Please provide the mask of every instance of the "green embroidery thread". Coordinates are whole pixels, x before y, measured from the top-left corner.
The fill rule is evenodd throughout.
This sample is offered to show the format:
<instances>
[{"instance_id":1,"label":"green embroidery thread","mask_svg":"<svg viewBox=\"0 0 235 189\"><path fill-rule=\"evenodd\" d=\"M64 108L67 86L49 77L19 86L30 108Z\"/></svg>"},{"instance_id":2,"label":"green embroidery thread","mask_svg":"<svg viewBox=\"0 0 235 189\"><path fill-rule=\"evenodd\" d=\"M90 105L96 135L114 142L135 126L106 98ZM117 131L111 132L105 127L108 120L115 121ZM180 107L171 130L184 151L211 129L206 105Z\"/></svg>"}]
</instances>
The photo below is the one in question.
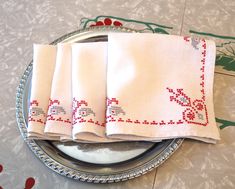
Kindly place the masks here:
<instances>
[{"instance_id":1,"label":"green embroidery thread","mask_svg":"<svg viewBox=\"0 0 235 189\"><path fill-rule=\"evenodd\" d=\"M221 129L221 130L229 126L235 126L235 122L230 121L217 118L216 117L216 122L223 124L218 127Z\"/></svg>"}]
</instances>

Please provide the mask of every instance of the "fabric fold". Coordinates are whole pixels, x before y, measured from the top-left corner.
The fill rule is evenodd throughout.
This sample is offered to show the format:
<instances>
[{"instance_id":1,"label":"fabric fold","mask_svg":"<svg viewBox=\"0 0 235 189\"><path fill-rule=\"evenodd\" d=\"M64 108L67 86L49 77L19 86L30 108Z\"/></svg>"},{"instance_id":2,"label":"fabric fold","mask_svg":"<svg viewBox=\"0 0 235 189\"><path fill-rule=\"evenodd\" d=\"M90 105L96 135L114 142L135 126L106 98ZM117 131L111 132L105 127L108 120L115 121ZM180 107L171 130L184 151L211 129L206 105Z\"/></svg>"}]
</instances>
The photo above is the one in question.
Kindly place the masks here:
<instances>
[{"instance_id":1,"label":"fabric fold","mask_svg":"<svg viewBox=\"0 0 235 189\"><path fill-rule=\"evenodd\" d=\"M51 89L51 93L48 108L46 126L44 131L47 136L53 136L60 137L61 140L72 140L72 84L71 53L71 44L57 44L57 51L56 62Z\"/></svg>"},{"instance_id":2,"label":"fabric fold","mask_svg":"<svg viewBox=\"0 0 235 189\"><path fill-rule=\"evenodd\" d=\"M72 45L72 80L73 102L73 139L79 141L104 142L113 141L106 138L105 131L106 119L105 121L106 101L106 77L107 55L107 42L97 42L95 43L78 43Z\"/></svg>"},{"instance_id":3,"label":"fabric fold","mask_svg":"<svg viewBox=\"0 0 235 189\"><path fill-rule=\"evenodd\" d=\"M45 136L44 131L46 121L47 109L50 96L51 86L56 60L56 54L57 50L56 46L52 45L44 45L34 44L33 49L33 64L32 79L31 86L30 101L28 119L28 125L27 129L28 133L28 137L34 139L54 139L58 140L58 137L49 137Z\"/></svg>"}]
</instances>

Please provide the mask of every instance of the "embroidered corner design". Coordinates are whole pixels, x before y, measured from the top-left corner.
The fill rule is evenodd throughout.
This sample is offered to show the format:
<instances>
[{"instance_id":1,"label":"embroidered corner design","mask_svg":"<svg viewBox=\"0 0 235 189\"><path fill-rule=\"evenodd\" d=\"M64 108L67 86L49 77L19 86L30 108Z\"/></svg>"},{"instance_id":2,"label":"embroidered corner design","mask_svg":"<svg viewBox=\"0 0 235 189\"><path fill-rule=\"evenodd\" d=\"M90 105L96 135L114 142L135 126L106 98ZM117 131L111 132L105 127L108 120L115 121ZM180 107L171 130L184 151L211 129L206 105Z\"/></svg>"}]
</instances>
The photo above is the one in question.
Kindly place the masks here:
<instances>
[{"instance_id":1,"label":"embroidered corner design","mask_svg":"<svg viewBox=\"0 0 235 189\"><path fill-rule=\"evenodd\" d=\"M126 115L125 111L123 110L121 106L117 105L119 104L119 101L115 98L110 98L112 99L107 98L107 107L106 118L106 122L113 122L117 121L120 122L125 122L123 121L125 120L120 117L118 118L119 115Z\"/></svg>"},{"instance_id":2,"label":"embroidered corner design","mask_svg":"<svg viewBox=\"0 0 235 189\"><path fill-rule=\"evenodd\" d=\"M168 87L166 88L171 95L170 97L170 101L174 101L180 105L186 107L186 108L182 113L183 120L190 124L195 124L205 126L207 126L208 122L208 115L207 108L205 104L205 69L206 49L206 43L205 39L199 39L187 37L183 37L183 39L187 42L191 42L190 44L194 49L199 50L199 45L201 45L201 53L202 57L199 63L200 65L201 63L200 72L201 72L200 77L200 87L201 99L195 99L193 102L183 91L183 89L178 89L174 90Z\"/></svg>"},{"instance_id":3,"label":"embroidered corner design","mask_svg":"<svg viewBox=\"0 0 235 189\"><path fill-rule=\"evenodd\" d=\"M48 121L55 121L67 123L71 123L71 119L67 118L62 118L62 115L66 115L66 113L65 109L61 106L60 105L60 101L56 99L52 100L53 99L49 99L48 111L47 120Z\"/></svg>"},{"instance_id":4,"label":"embroidered corner design","mask_svg":"<svg viewBox=\"0 0 235 189\"><path fill-rule=\"evenodd\" d=\"M201 64L200 69L201 74L200 75L200 87L201 99L196 99L192 100L188 95L186 95L183 89L176 89L174 90L168 87L166 88L170 95L169 99L171 102L175 102L181 106L186 108L182 112L182 117L177 120L158 120L160 121L154 120L133 120L129 118L123 118L126 113L120 105L118 100L115 98L107 98L107 113L106 122L122 122L138 124L163 126L166 125L180 125L185 123L199 125L203 126L207 126L209 122L207 108L205 102L205 69L206 47L206 43L205 39L195 39L188 37L183 37L184 40L189 44L196 50L201 49L201 53L202 57L199 64Z\"/></svg>"},{"instance_id":5,"label":"embroidered corner design","mask_svg":"<svg viewBox=\"0 0 235 189\"><path fill-rule=\"evenodd\" d=\"M195 50L199 50L198 44L199 45L201 40L198 38L186 36L183 38L187 43L188 41Z\"/></svg>"},{"instance_id":6,"label":"embroidered corner design","mask_svg":"<svg viewBox=\"0 0 235 189\"><path fill-rule=\"evenodd\" d=\"M40 107L39 106L39 102L36 100L32 100L30 103L29 113L28 118L28 122L35 122L43 124L45 124L46 115L42 108Z\"/></svg>"},{"instance_id":7,"label":"embroidered corner design","mask_svg":"<svg viewBox=\"0 0 235 189\"><path fill-rule=\"evenodd\" d=\"M105 123L100 123L99 121L95 120L96 115L94 111L89 107L87 102L84 100L78 100L75 98L73 98L73 113L72 111L73 122L72 124L74 125L78 123L83 123L87 122L88 123L92 123L96 125L105 127Z\"/></svg>"},{"instance_id":8,"label":"embroidered corner design","mask_svg":"<svg viewBox=\"0 0 235 189\"><path fill-rule=\"evenodd\" d=\"M171 92L170 100L171 102L175 101L177 103L181 106L182 106L187 108L182 112L182 119L187 123L191 124L195 124L205 126L208 124L208 115L206 106L203 100L195 99L197 100L192 101L183 91L183 89L176 89L176 91L172 90L174 89L167 88L170 94Z\"/></svg>"}]
</instances>

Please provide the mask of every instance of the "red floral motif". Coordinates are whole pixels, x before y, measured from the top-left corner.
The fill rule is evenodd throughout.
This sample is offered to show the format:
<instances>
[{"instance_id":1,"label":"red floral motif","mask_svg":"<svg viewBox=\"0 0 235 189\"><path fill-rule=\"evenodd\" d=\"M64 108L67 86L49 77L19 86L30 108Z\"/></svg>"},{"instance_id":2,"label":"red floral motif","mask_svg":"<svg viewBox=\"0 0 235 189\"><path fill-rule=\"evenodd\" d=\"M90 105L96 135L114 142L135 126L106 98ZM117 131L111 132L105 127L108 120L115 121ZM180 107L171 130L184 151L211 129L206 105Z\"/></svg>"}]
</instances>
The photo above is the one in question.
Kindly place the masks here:
<instances>
[{"instance_id":1,"label":"red floral motif","mask_svg":"<svg viewBox=\"0 0 235 189\"><path fill-rule=\"evenodd\" d=\"M121 106L117 105L119 104L119 101L115 98L108 98L106 99L107 103L107 107L106 118L106 122L116 122L114 121L123 122L132 123L133 121L129 119L124 120L124 119L121 118L117 119L115 118L118 117L121 115L125 115L125 111L123 110Z\"/></svg>"},{"instance_id":2,"label":"red floral motif","mask_svg":"<svg viewBox=\"0 0 235 189\"><path fill-rule=\"evenodd\" d=\"M190 110L191 111L186 114L186 115L188 119L193 120L195 118L195 114Z\"/></svg>"},{"instance_id":3,"label":"red floral motif","mask_svg":"<svg viewBox=\"0 0 235 189\"><path fill-rule=\"evenodd\" d=\"M204 109L204 104L202 100L195 100L193 103L193 104L196 108L196 109L200 111Z\"/></svg>"},{"instance_id":4,"label":"red floral motif","mask_svg":"<svg viewBox=\"0 0 235 189\"><path fill-rule=\"evenodd\" d=\"M34 105L34 103L37 107L39 104L37 100L34 100L30 102L30 106Z\"/></svg>"},{"instance_id":5,"label":"red floral motif","mask_svg":"<svg viewBox=\"0 0 235 189\"><path fill-rule=\"evenodd\" d=\"M191 104L191 100L183 91L183 89L177 89L176 92L169 88L166 89L174 96L170 96L170 101L174 101L178 103L179 105L188 107L183 111L182 116L183 114L183 120L189 123L205 126L207 126L208 122L208 114L206 106L204 102L205 102L205 88L204 90L205 84L205 80L204 82L205 77L204 72L205 66L206 46L206 42L203 38L202 40L192 39L188 37L184 37L184 40L188 43L191 39L191 44L195 49L199 49L197 45L201 43L202 54L201 65L200 71L202 71L202 75L200 77L201 81L200 82L200 87L201 87L200 91L202 95L202 99L195 99ZM184 103L184 102L188 102L189 103Z\"/></svg>"},{"instance_id":6,"label":"red floral motif","mask_svg":"<svg viewBox=\"0 0 235 189\"><path fill-rule=\"evenodd\" d=\"M155 121L153 121L149 124L154 125L156 125L159 124Z\"/></svg>"},{"instance_id":7,"label":"red floral motif","mask_svg":"<svg viewBox=\"0 0 235 189\"><path fill-rule=\"evenodd\" d=\"M74 125L78 123L85 123L85 122L100 126L105 127L105 123L101 123L98 121L94 119L95 115L95 113L90 107L89 109L88 103L84 100L78 100L75 98L73 98L73 106L72 117L73 119L72 124ZM93 118L89 117L92 116Z\"/></svg>"},{"instance_id":8,"label":"red floral motif","mask_svg":"<svg viewBox=\"0 0 235 189\"><path fill-rule=\"evenodd\" d=\"M40 107L39 106L39 102L37 100L33 100L30 102L29 113L28 118L28 122L35 122L43 124L45 124L46 115L42 108Z\"/></svg>"},{"instance_id":9,"label":"red floral motif","mask_svg":"<svg viewBox=\"0 0 235 189\"><path fill-rule=\"evenodd\" d=\"M176 123L172 120L171 120L167 123L170 124L174 124Z\"/></svg>"},{"instance_id":10,"label":"red floral motif","mask_svg":"<svg viewBox=\"0 0 235 189\"><path fill-rule=\"evenodd\" d=\"M201 41L199 38L192 38L188 36L186 36L182 38L187 42L192 42L190 43L193 48L197 50L199 50L198 44L199 45ZM203 48L205 46L204 44Z\"/></svg>"},{"instance_id":11,"label":"red floral motif","mask_svg":"<svg viewBox=\"0 0 235 189\"><path fill-rule=\"evenodd\" d=\"M115 98L110 98L112 99L107 98L106 102L107 100L107 106L109 106L113 103L117 105L118 105L119 101Z\"/></svg>"},{"instance_id":12,"label":"red floral motif","mask_svg":"<svg viewBox=\"0 0 235 189\"><path fill-rule=\"evenodd\" d=\"M190 40L190 37L188 36L184 36L183 39L187 42L191 41Z\"/></svg>"},{"instance_id":13,"label":"red floral motif","mask_svg":"<svg viewBox=\"0 0 235 189\"><path fill-rule=\"evenodd\" d=\"M114 112L111 111L107 112L106 123L115 121L139 124L152 125L178 125L185 124L185 122L191 124L206 126L208 125L208 114L206 106L204 102L205 102L205 83L204 78L205 78L204 74L205 66L206 46L206 42L204 39L198 40L200 39L192 39L189 37L184 37L183 39L187 42L191 42L192 47L196 49L197 50L199 49L198 45L201 44L202 53L202 57L200 61L201 66L200 71L203 73L200 77L201 81L200 82L200 87L201 87L200 91L202 95L202 98L193 100L187 95L184 92L182 88L174 90L168 87L166 88L171 95L170 96L170 100L171 102L175 101L177 103L181 106L186 108L182 113L182 118L178 120L172 121L174 120L165 121L167 120L155 121L157 120L150 121L146 120L140 121L142 120L137 120L133 121L129 118L124 119L122 116L126 114L115 115L119 117L115 120L113 117ZM110 107L113 105L118 105L119 101L115 98L108 98L107 101L107 106Z\"/></svg>"},{"instance_id":14,"label":"red floral motif","mask_svg":"<svg viewBox=\"0 0 235 189\"><path fill-rule=\"evenodd\" d=\"M124 121L121 117L120 119L119 117L118 122L124 122Z\"/></svg>"},{"instance_id":15,"label":"red floral motif","mask_svg":"<svg viewBox=\"0 0 235 189\"><path fill-rule=\"evenodd\" d=\"M166 125L166 124L163 120L158 124L162 125Z\"/></svg>"},{"instance_id":16,"label":"red floral motif","mask_svg":"<svg viewBox=\"0 0 235 189\"><path fill-rule=\"evenodd\" d=\"M141 123L145 124L149 124L150 123L146 120L145 120Z\"/></svg>"},{"instance_id":17,"label":"red floral motif","mask_svg":"<svg viewBox=\"0 0 235 189\"><path fill-rule=\"evenodd\" d=\"M135 120L134 123L139 124L140 124L140 121L139 120Z\"/></svg>"},{"instance_id":18,"label":"red floral motif","mask_svg":"<svg viewBox=\"0 0 235 189\"><path fill-rule=\"evenodd\" d=\"M191 100L183 91L183 89L176 89L175 93L173 90L174 89L171 89L167 87L167 91L168 89L169 93L171 93L174 95L170 96L170 101L175 101L182 106L191 106Z\"/></svg>"},{"instance_id":19,"label":"red floral motif","mask_svg":"<svg viewBox=\"0 0 235 189\"><path fill-rule=\"evenodd\" d=\"M60 105L60 101L57 99L51 100L53 99L49 99L48 111L47 120L48 121L54 121L68 123L70 124L71 122L72 121L68 118L57 117L59 118L56 117L59 115L67 114L66 113L65 109L61 106Z\"/></svg>"},{"instance_id":20,"label":"red floral motif","mask_svg":"<svg viewBox=\"0 0 235 189\"><path fill-rule=\"evenodd\" d=\"M122 26L122 23L116 20L114 21L110 18L106 18L102 21L98 21L94 23L96 24L91 24L90 27L101 26L111 26L111 25L119 27Z\"/></svg>"},{"instance_id":21,"label":"red floral motif","mask_svg":"<svg viewBox=\"0 0 235 189\"><path fill-rule=\"evenodd\" d=\"M131 119L127 119L126 122L128 123L132 123L133 121Z\"/></svg>"}]
</instances>

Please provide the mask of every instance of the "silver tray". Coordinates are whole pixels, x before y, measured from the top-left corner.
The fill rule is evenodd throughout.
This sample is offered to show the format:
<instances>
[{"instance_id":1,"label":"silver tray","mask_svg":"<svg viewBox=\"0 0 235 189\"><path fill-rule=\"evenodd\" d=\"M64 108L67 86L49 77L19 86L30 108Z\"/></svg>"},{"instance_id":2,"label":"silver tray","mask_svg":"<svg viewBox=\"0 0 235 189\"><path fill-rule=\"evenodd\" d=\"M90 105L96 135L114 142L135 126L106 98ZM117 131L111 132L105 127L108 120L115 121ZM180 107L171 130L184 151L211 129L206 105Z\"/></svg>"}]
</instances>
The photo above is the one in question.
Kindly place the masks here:
<instances>
[{"instance_id":1,"label":"silver tray","mask_svg":"<svg viewBox=\"0 0 235 189\"><path fill-rule=\"evenodd\" d=\"M23 138L29 147L38 158L49 168L61 175L78 180L82 181L98 183L107 183L123 181L140 176L157 167L161 164L175 152L182 143L184 139L177 139L165 140L159 143L145 142L126 142L108 143L104 144L100 143L95 144L68 142L54 142L43 140L32 140L27 138L27 124L28 110L32 73L32 61L28 66L23 75L17 90L16 99L16 114L18 126ZM96 27L92 28L80 30L64 35L50 44L56 44L60 42L86 42L107 41L107 34L111 32L139 32L136 30L120 27Z\"/></svg>"}]
</instances>

